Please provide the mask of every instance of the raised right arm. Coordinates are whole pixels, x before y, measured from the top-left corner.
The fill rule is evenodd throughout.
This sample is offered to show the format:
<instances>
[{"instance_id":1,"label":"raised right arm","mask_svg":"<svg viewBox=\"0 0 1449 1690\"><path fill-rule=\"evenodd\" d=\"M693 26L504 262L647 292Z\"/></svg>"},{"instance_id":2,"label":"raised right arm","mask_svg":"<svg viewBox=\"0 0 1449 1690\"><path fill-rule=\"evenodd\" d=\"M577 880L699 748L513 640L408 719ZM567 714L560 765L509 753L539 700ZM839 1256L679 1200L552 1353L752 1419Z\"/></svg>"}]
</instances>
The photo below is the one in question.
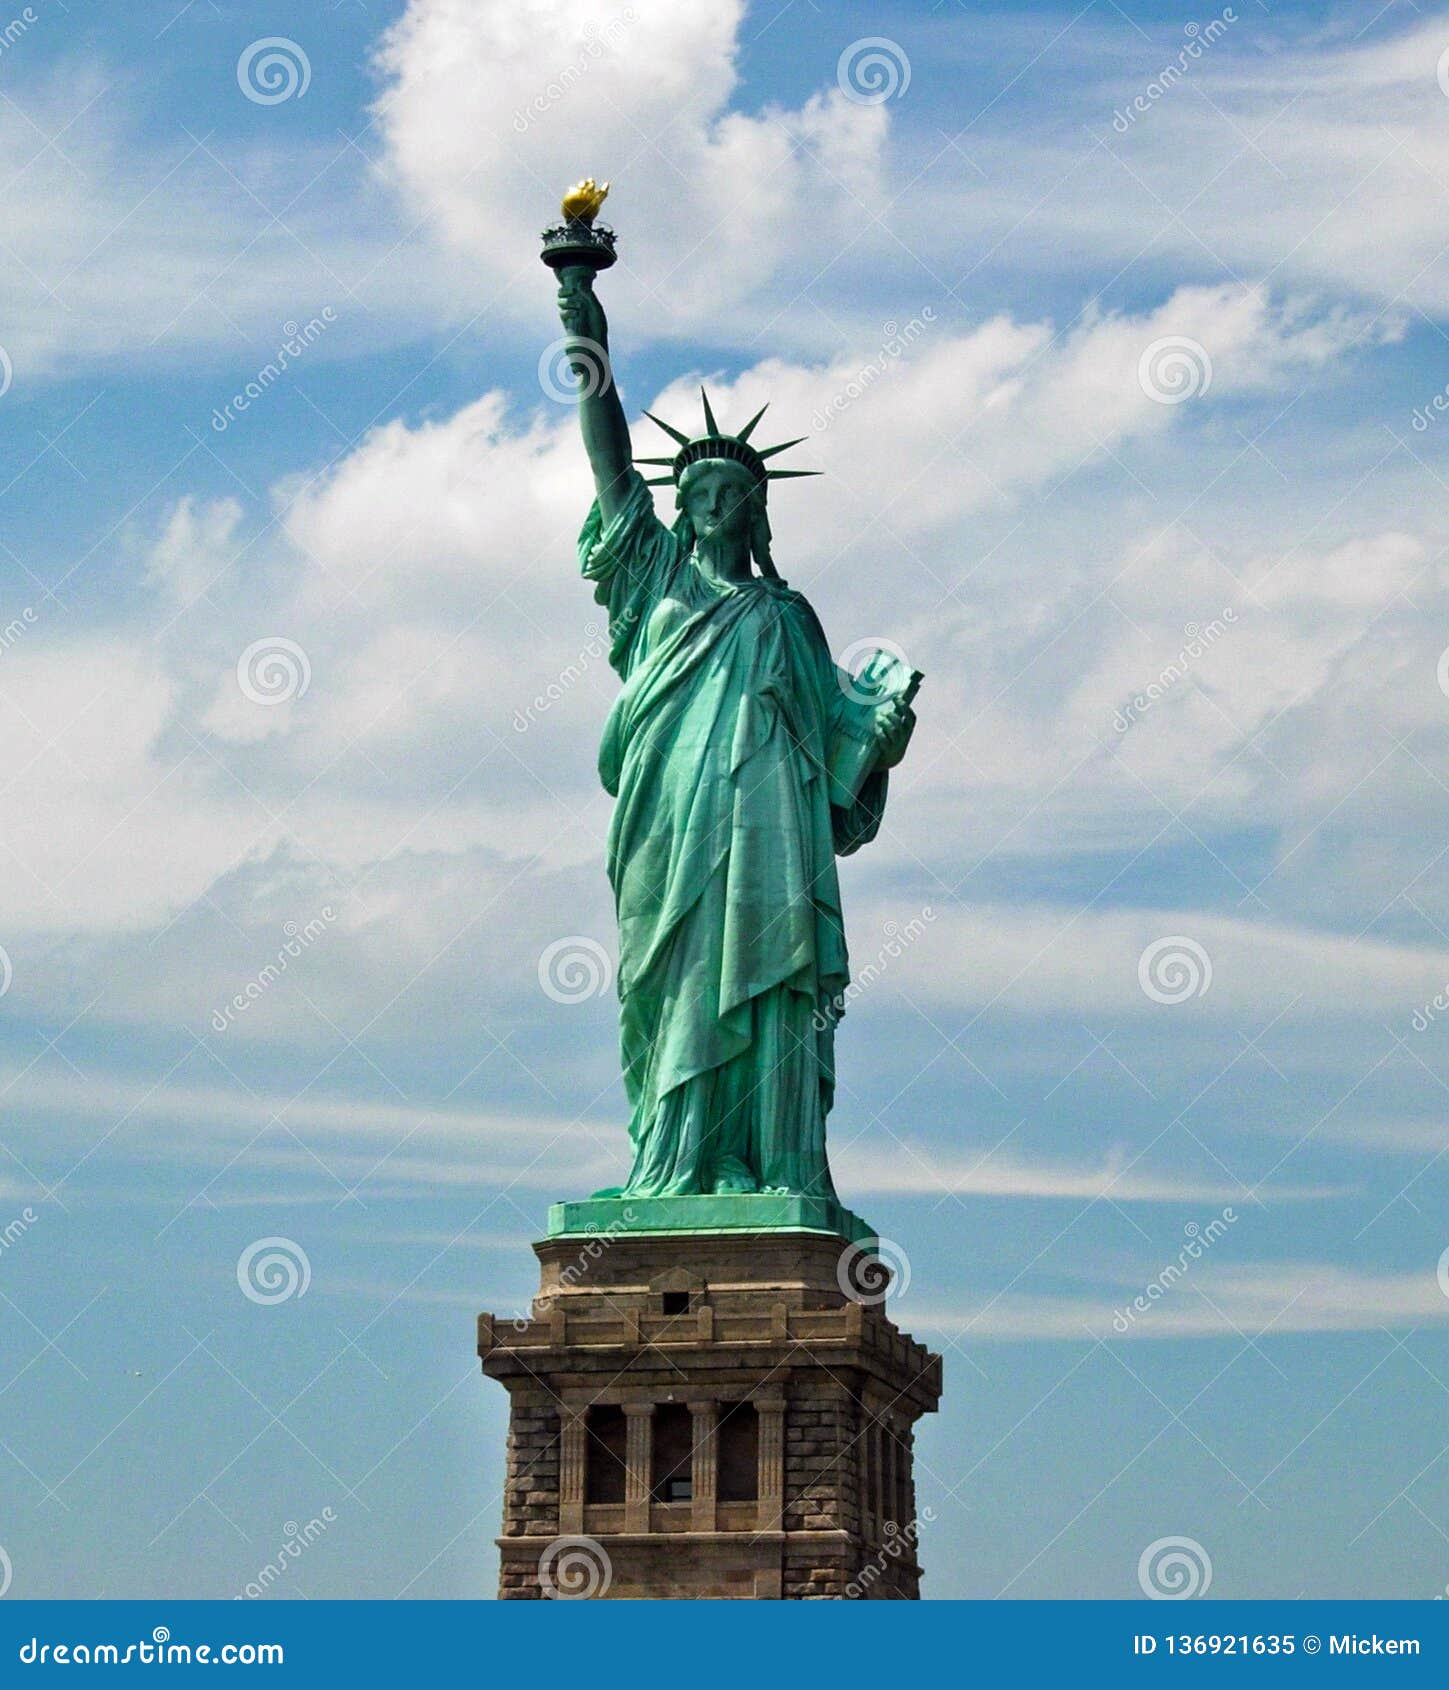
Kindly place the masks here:
<instances>
[{"instance_id":1,"label":"raised right arm","mask_svg":"<svg viewBox=\"0 0 1449 1690\"><path fill-rule=\"evenodd\" d=\"M565 353L579 385L579 412L582 435L593 474L602 519L606 526L622 507L627 492L632 450L625 416L612 375L608 346L608 328L604 310L593 289L593 271L586 267L572 266L559 270L558 306L569 344Z\"/></svg>"}]
</instances>

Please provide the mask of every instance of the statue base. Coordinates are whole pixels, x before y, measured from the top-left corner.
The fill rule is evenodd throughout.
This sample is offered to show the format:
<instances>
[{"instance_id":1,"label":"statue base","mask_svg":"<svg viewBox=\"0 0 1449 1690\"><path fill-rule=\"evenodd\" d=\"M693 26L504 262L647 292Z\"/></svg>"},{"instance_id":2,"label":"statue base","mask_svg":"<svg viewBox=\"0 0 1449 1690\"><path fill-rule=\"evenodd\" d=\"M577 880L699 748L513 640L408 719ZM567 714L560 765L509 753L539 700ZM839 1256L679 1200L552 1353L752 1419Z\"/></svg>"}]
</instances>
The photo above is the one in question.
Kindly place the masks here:
<instances>
[{"instance_id":1,"label":"statue base","mask_svg":"<svg viewBox=\"0 0 1449 1690\"><path fill-rule=\"evenodd\" d=\"M504 1599L915 1599L921 1581L913 1448L913 1424L938 1406L942 1360L898 1330L879 1300L857 1299L842 1268L860 1249L840 1228L782 1226L777 1208L761 1230L722 1225L711 1231L667 1230L676 1204L760 1204L767 1198L653 1199L670 1207L653 1216L635 1199L635 1223L608 1231L619 1198L554 1206L551 1237L533 1245L541 1267L540 1289L526 1316L478 1316L478 1350L484 1373L507 1387L511 1402L498 1595Z\"/></svg>"},{"instance_id":2,"label":"statue base","mask_svg":"<svg viewBox=\"0 0 1449 1690\"><path fill-rule=\"evenodd\" d=\"M759 1233L782 1231L823 1233L870 1252L876 1244L875 1234L865 1221L830 1198L781 1193L740 1193L669 1197L603 1197L554 1203L549 1207L547 1231L550 1239L588 1236Z\"/></svg>"}]
</instances>

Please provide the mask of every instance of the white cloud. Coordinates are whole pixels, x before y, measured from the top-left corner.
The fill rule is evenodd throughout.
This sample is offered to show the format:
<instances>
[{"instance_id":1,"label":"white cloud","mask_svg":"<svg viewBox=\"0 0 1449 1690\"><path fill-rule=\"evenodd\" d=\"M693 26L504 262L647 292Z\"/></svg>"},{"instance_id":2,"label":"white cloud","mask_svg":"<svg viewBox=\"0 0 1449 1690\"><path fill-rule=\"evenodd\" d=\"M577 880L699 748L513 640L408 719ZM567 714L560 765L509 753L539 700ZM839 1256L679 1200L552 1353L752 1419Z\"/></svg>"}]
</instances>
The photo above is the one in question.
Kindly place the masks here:
<instances>
[{"instance_id":1,"label":"white cloud","mask_svg":"<svg viewBox=\"0 0 1449 1690\"><path fill-rule=\"evenodd\" d=\"M879 195L886 108L850 102L834 85L835 55L821 53L822 88L797 108L732 109L743 3L729 0L705 8L680 6L672 0L533 0L525 9L471 4L466 0L413 0L382 41L377 61L388 80L379 104L386 170L445 240L465 254L481 305L513 315L520 310L519 285L542 301L552 294L538 268L539 229L556 219L562 190L584 172L615 183L607 213L620 231L620 263L609 279L624 322L666 332L704 324L714 330L767 288L783 266L794 265L801 283L822 268L822 254L850 241Z\"/></svg>"},{"instance_id":2,"label":"white cloud","mask_svg":"<svg viewBox=\"0 0 1449 1690\"><path fill-rule=\"evenodd\" d=\"M1229 1202L1251 1196L1245 1185L1189 1179L1172 1172L1126 1166L1121 1154L1100 1165L1042 1159L990 1150L942 1155L923 1144L906 1140L887 1153L852 1143L831 1155L838 1186L879 1194L911 1196L968 1196L1074 1200L1104 1198L1119 1202ZM1266 1201L1305 1201L1339 1194L1326 1188L1274 1187L1257 1189L1254 1194Z\"/></svg>"},{"instance_id":3,"label":"white cloud","mask_svg":"<svg viewBox=\"0 0 1449 1690\"><path fill-rule=\"evenodd\" d=\"M1433 1262L1415 1273L1375 1273L1322 1262L1220 1267L1196 1263L1164 1294L1148 1303L1144 1311L1132 1311L1132 1303L1159 1274L1160 1266L1147 1269L1141 1282L1120 1281L1111 1297L1062 1297L1013 1292L978 1301L966 1293L954 1308L911 1309L908 1320L917 1333L937 1332L970 1341L1090 1340L1215 1338L1262 1339L1307 1333L1360 1332L1440 1324L1449 1320L1449 1300L1440 1289Z\"/></svg>"}]
</instances>

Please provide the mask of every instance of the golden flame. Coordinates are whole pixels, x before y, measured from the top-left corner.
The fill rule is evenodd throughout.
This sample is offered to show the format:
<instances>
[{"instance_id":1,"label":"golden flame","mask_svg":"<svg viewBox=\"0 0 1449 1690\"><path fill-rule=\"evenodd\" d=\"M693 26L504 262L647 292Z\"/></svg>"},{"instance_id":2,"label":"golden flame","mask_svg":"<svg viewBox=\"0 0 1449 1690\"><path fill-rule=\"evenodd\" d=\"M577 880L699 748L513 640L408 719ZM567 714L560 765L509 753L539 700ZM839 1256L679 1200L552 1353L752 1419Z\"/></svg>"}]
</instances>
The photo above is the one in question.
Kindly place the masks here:
<instances>
[{"instance_id":1,"label":"golden flame","mask_svg":"<svg viewBox=\"0 0 1449 1690\"><path fill-rule=\"evenodd\" d=\"M592 224L609 192L609 183L597 184L593 178L585 178L567 190L562 201L562 213L566 219Z\"/></svg>"}]
</instances>

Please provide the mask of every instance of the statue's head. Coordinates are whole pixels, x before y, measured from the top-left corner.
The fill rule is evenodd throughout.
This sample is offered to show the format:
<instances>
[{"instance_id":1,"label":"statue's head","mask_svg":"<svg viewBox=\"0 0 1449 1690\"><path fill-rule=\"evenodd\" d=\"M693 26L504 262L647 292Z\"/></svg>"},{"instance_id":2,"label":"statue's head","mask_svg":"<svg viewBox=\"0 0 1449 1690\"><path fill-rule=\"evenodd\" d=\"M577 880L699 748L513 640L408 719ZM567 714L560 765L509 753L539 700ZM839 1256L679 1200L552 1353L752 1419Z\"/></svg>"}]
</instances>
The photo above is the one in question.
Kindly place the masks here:
<instances>
[{"instance_id":1,"label":"statue's head","mask_svg":"<svg viewBox=\"0 0 1449 1690\"><path fill-rule=\"evenodd\" d=\"M750 444L750 435L768 407L764 407L735 435L725 434L717 425L707 395L701 390L706 432L694 439L648 413L644 413L679 444L680 450L670 458L636 458L637 463L668 466L671 474L650 479L648 485L676 485L676 507L681 514L676 529L687 546L703 535L748 540L752 558L764 574L775 576L769 549L770 536L765 493L769 480L820 473L769 469L765 461L801 440L793 440L759 450Z\"/></svg>"},{"instance_id":2,"label":"statue's head","mask_svg":"<svg viewBox=\"0 0 1449 1690\"><path fill-rule=\"evenodd\" d=\"M755 478L745 466L731 459L701 458L689 465L681 475L675 500L677 510L686 517L696 538L744 539L748 537L757 515L763 515L765 507L765 484Z\"/></svg>"}]
</instances>

